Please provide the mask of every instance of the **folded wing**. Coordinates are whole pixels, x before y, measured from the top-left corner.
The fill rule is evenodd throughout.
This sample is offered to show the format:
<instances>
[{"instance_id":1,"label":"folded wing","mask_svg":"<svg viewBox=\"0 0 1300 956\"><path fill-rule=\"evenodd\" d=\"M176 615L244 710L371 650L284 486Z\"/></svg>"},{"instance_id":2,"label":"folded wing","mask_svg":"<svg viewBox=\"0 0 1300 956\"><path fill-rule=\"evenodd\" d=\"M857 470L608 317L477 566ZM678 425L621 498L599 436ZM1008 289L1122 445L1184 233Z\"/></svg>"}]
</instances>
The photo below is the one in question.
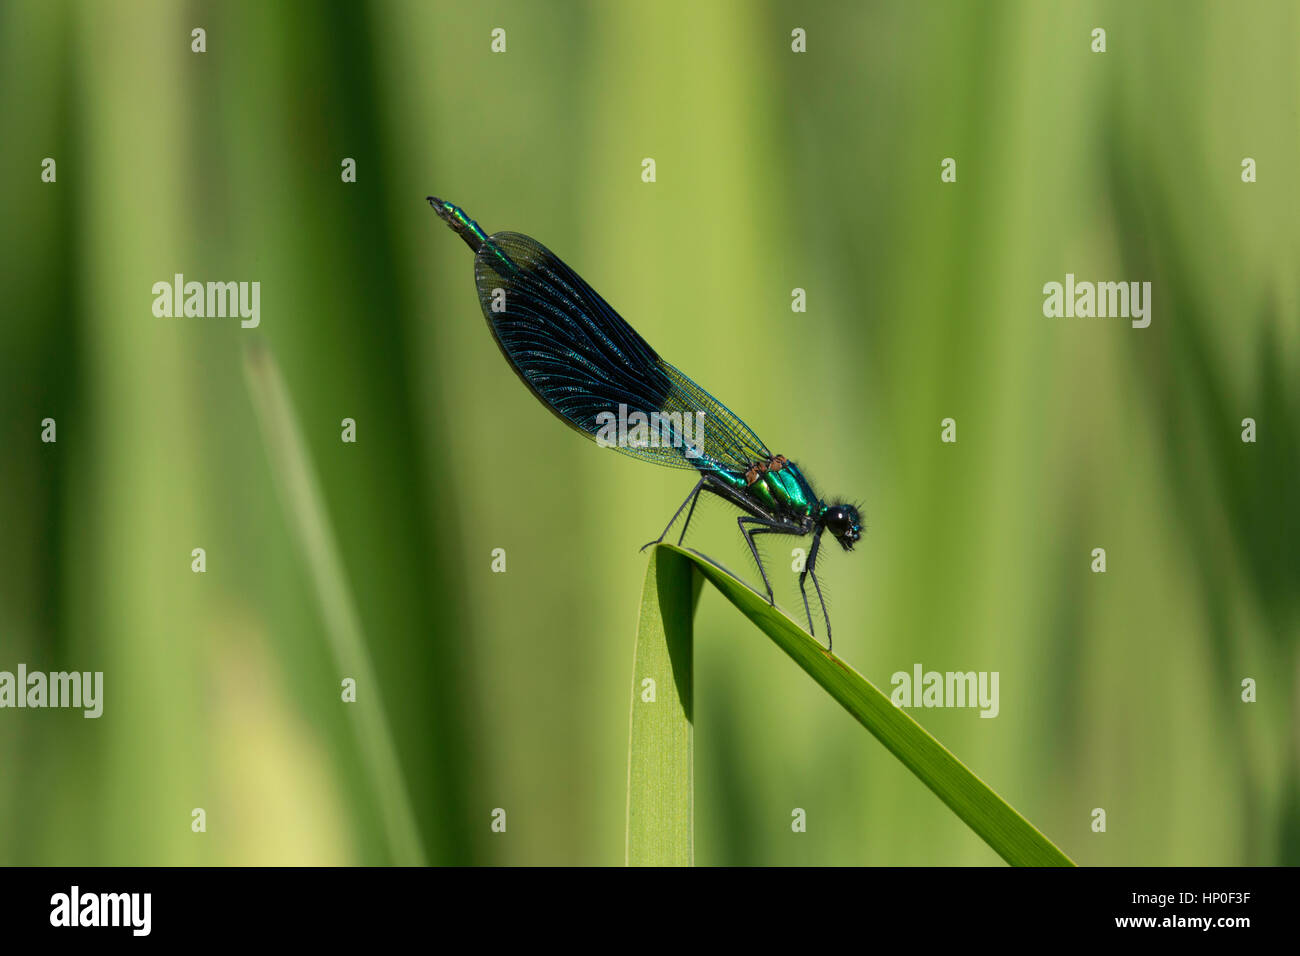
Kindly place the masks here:
<instances>
[{"instance_id":1,"label":"folded wing","mask_svg":"<svg viewBox=\"0 0 1300 956\"><path fill-rule=\"evenodd\" d=\"M662 360L655 351L596 291L554 254L527 235L502 231L491 236L477 253L475 263L476 282L484 315L504 357L538 399L571 427L595 441L602 428L602 413L636 412L660 415L660 438L670 439L644 448L621 444L612 446L624 454L669 467L742 473L756 461L770 459L771 453L747 425L682 372ZM679 434L675 422L683 423Z\"/></svg>"}]
</instances>

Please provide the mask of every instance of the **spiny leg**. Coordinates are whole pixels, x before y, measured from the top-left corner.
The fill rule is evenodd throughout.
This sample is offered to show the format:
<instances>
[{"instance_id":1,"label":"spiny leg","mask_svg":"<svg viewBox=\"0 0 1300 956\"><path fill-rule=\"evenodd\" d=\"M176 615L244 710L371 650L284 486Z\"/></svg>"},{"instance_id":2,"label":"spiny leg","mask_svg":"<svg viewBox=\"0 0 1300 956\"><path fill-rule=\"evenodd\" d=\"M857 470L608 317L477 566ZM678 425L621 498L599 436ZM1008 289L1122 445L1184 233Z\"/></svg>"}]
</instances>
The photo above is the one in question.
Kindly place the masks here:
<instances>
[{"instance_id":1,"label":"spiny leg","mask_svg":"<svg viewBox=\"0 0 1300 956\"><path fill-rule=\"evenodd\" d=\"M699 496L705 485L705 479L702 478L698 484L692 500L691 504L679 535L678 546L680 547L684 541L684 537L696 506L698 504Z\"/></svg>"},{"instance_id":2,"label":"spiny leg","mask_svg":"<svg viewBox=\"0 0 1300 956\"><path fill-rule=\"evenodd\" d=\"M768 596L770 604L775 605L773 590L767 578L762 561L756 546L751 536L752 532L745 527L746 523L752 523L759 524L763 520L746 516L739 516L737 520L738 526L749 547L756 562ZM761 529L757 529L757 533L761 533Z\"/></svg>"},{"instance_id":3,"label":"spiny leg","mask_svg":"<svg viewBox=\"0 0 1300 956\"><path fill-rule=\"evenodd\" d=\"M800 590L804 601L806 614L810 625L809 632L815 635L809 604L806 593L805 577L811 575L821 607L826 625L828 642L826 650L830 653L832 645L831 627L827 610L818 579L815 573L815 566L822 534L818 532L814 537L809 556L804 569L801 573L799 579Z\"/></svg>"},{"instance_id":4,"label":"spiny leg","mask_svg":"<svg viewBox=\"0 0 1300 956\"><path fill-rule=\"evenodd\" d=\"M766 574L762 560L752 536L761 533L795 534L799 533L799 529L786 523L752 516L739 516L736 521L749 547L759 569L771 605L775 606L774 593ZM746 524L751 524L755 526L753 530L746 529Z\"/></svg>"},{"instance_id":5,"label":"spiny leg","mask_svg":"<svg viewBox=\"0 0 1300 956\"><path fill-rule=\"evenodd\" d=\"M638 550L643 551L647 548L661 543L685 507L689 504L692 506L682 530L682 534L679 538L679 546L683 537L694 509L694 504L705 484L705 479L701 478L693 490L678 508L659 537L653 541L647 543Z\"/></svg>"},{"instance_id":6,"label":"spiny leg","mask_svg":"<svg viewBox=\"0 0 1300 956\"><path fill-rule=\"evenodd\" d=\"M827 629L827 637L828 641L827 648L828 654L832 649L832 643L831 628L824 598L821 591L819 582L814 570L810 572L819 599Z\"/></svg>"},{"instance_id":7,"label":"spiny leg","mask_svg":"<svg viewBox=\"0 0 1300 956\"><path fill-rule=\"evenodd\" d=\"M821 540L821 533L819 530L814 536L808 557L799 577L799 585L805 608L806 615L809 623L809 633L815 636L815 630L806 593L806 579L809 573L814 571Z\"/></svg>"}]
</instances>

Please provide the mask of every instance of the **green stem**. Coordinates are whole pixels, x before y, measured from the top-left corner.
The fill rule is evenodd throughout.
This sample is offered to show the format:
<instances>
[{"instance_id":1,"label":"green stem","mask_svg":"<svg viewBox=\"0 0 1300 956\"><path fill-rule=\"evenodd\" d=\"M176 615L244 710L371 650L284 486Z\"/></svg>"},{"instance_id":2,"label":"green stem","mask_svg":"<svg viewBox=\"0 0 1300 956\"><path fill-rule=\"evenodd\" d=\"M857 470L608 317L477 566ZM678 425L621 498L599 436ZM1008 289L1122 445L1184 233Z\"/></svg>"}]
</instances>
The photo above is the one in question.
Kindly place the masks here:
<instances>
[{"instance_id":1,"label":"green stem","mask_svg":"<svg viewBox=\"0 0 1300 956\"><path fill-rule=\"evenodd\" d=\"M397 753L384 713L379 683L373 670L355 606L312 463L278 366L265 347L259 344L245 349L245 372L264 437L276 486L308 567L320 606L327 642L339 674L356 679L357 700L347 705L354 715L353 727L382 815L392 857L400 865L426 865L422 845Z\"/></svg>"}]
</instances>

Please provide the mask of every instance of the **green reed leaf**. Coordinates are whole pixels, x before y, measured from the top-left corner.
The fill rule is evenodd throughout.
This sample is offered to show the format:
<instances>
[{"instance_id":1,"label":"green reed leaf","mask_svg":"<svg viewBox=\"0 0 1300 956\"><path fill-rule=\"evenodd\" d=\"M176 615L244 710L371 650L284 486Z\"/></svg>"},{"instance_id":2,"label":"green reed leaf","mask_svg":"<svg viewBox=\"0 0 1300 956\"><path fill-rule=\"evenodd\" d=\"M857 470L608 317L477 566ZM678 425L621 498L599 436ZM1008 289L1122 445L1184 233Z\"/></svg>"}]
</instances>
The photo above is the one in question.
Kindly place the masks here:
<instances>
[{"instance_id":1,"label":"green reed leaf","mask_svg":"<svg viewBox=\"0 0 1300 956\"><path fill-rule=\"evenodd\" d=\"M1074 862L888 697L737 578L694 552L662 544L653 550L644 590L634 678L629 784L628 863L689 863L691 859L691 641L689 581L701 575L788 655L1009 864L1031 866L1073 866ZM661 693L655 705L639 703L638 688L644 676L653 676ZM679 689L675 697L663 693L667 683Z\"/></svg>"}]
</instances>

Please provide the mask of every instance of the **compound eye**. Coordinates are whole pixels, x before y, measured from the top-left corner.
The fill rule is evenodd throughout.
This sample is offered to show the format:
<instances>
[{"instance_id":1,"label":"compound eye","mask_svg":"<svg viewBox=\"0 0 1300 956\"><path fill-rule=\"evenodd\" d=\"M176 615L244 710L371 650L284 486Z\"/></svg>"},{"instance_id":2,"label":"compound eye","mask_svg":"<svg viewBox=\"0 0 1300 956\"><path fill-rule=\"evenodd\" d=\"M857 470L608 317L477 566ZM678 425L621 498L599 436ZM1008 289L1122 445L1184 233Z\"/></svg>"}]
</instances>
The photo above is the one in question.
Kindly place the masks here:
<instances>
[{"instance_id":1,"label":"compound eye","mask_svg":"<svg viewBox=\"0 0 1300 956\"><path fill-rule=\"evenodd\" d=\"M847 533L850 529L851 522L847 513L842 507L834 507L828 511L825 519L826 527L830 530L833 535L841 536Z\"/></svg>"}]
</instances>

